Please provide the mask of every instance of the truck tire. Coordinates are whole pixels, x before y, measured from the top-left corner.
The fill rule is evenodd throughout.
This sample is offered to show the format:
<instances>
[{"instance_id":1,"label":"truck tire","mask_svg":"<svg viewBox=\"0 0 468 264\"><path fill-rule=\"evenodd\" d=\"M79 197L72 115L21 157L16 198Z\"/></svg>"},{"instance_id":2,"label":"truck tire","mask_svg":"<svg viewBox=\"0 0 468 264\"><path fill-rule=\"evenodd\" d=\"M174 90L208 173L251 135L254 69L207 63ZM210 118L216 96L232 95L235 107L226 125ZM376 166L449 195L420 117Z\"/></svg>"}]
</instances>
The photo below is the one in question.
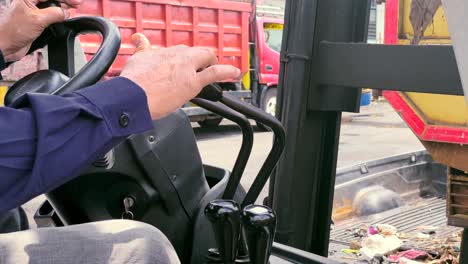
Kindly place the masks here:
<instances>
[{"instance_id":1,"label":"truck tire","mask_svg":"<svg viewBox=\"0 0 468 264\"><path fill-rule=\"evenodd\" d=\"M267 113L273 116L275 116L276 108L277 89L276 87L272 87L267 89L261 103L261 109ZM257 126L260 130L265 131L270 131L270 129L262 124L257 122Z\"/></svg>"},{"instance_id":2,"label":"truck tire","mask_svg":"<svg viewBox=\"0 0 468 264\"><path fill-rule=\"evenodd\" d=\"M277 95L277 88L275 87L271 87L273 88L268 88L263 97L261 104L261 109L273 116L275 116L276 109Z\"/></svg>"},{"instance_id":3,"label":"truck tire","mask_svg":"<svg viewBox=\"0 0 468 264\"><path fill-rule=\"evenodd\" d=\"M201 127L206 128L213 128L218 126L221 122L223 118L222 117L218 117L216 118L210 119L206 119L202 121L199 121L197 122Z\"/></svg>"}]
</instances>

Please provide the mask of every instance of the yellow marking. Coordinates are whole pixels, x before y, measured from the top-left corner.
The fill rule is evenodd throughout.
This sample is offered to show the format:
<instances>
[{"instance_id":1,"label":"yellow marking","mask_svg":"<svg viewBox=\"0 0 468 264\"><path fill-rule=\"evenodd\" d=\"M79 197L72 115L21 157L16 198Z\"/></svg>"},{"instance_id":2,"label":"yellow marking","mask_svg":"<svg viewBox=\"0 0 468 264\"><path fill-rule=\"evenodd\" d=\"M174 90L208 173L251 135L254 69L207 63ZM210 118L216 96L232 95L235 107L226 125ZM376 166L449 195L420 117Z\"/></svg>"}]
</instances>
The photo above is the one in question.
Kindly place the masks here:
<instances>
[{"instance_id":1,"label":"yellow marking","mask_svg":"<svg viewBox=\"0 0 468 264\"><path fill-rule=\"evenodd\" d=\"M264 29L275 30L283 30L284 25L279 23L264 23Z\"/></svg>"},{"instance_id":2,"label":"yellow marking","mask_svg":"<svg viewBox=\"0 0 468 264\"><path fill-rule=\"evenodd\" d=\"M4 98L8 89L8 87L6 86L0 86L0 106L4 106Z\"/></svg>"}]
</instances>

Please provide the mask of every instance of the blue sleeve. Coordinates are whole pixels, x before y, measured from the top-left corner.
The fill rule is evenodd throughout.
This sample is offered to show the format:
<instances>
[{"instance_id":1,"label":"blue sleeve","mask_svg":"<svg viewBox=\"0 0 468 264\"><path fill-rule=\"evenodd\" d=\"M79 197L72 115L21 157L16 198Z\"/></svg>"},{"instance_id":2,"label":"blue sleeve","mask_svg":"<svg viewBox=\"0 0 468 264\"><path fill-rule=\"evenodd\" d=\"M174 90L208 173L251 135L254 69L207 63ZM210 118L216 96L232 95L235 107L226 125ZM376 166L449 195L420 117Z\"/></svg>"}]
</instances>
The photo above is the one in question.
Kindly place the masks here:
<instances>
[{"instance_id":1,"label":"blue sleeve","mask_svg":"<svg viewBox=\"0 0 468 264\"><path fill-rule=\"evenodd\" d=\"M50 191L75 177L93 161L132 134L152 129L153 127L144 91L130 80L120 77L62 96L56 96L41 94L27 94L16 101L12 107L0 107L0 202L0 214L12 208L19 206L38 195Z\"/></svg>"}]
</instances>

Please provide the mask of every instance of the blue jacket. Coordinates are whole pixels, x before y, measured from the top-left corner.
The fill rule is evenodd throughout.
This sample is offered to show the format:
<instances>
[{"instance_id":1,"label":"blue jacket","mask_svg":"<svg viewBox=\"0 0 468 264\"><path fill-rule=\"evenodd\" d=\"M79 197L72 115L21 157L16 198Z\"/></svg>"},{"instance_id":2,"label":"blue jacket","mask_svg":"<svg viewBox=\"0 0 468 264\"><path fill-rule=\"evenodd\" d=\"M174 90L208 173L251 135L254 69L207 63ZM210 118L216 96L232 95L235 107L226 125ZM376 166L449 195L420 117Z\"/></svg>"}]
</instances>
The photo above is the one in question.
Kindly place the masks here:
<instances>
[{"instance_id":1,"label":"blue jacket","mask_svg":"<svg viewBox=\"0 0 468 264\"><path fill-rule=\"evenodd\" d=\"M104 154L131 134L142 132L153 128L145 94L143 90L130 80L120 77L62 96L56 96L41 94L28 94L15 101L12 107L0 107L0 216L8 210L19 206L38 195L48 192L75 177L98 157Z\"/></svg>"}]
</instances>

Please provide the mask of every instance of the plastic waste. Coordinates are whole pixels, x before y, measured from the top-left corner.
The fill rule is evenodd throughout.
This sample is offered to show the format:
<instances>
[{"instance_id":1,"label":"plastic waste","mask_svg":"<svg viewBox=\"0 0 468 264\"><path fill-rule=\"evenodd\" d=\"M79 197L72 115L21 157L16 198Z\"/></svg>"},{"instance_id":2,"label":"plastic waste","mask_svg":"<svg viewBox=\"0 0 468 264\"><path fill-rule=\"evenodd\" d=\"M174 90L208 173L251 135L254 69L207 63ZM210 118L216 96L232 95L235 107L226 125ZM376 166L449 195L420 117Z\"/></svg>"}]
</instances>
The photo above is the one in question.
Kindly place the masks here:
<instances>
[{"instance_id":1,"label":"plastic waste","mask_svg":"<svg viewBox=\"0 0 468 264\"><path fill-rule=\"evenodd\" d=\"M388 236L395 235L397 231L397 228L391 225L387 224L377 224L376 226L380 234L385 235L383 236Z\"/></svg>"},{"instance_id":2,"label":"plastic waste","mask_svg":"<svg viewBox=\"0 0 468 264\"><path fill-rule=\"evenodd\" d=\"M372 258L377 255L386 255L391 253L397 250L402 244L400 239L394 235L388 236L384 236L379 234L375 234L377 235L370 236L362 240L362 247L360 250L361 253L369 258Z\"/></svg>"},{"instance_id":3,"label":"plastic waste","mask_svg":"<svg viewBox=\"0 0 468 264\"><path fill-rule=\"evenodd\" d=\"M395 262L399 261L404 258L404 259L415 260L422 260L427 258L428 256L428 254L424 251L423 251L412 249L409 250L400 252L399 253L394 255L390 255L389 258L390 260Z\"/></svg>"}]
</instances>

